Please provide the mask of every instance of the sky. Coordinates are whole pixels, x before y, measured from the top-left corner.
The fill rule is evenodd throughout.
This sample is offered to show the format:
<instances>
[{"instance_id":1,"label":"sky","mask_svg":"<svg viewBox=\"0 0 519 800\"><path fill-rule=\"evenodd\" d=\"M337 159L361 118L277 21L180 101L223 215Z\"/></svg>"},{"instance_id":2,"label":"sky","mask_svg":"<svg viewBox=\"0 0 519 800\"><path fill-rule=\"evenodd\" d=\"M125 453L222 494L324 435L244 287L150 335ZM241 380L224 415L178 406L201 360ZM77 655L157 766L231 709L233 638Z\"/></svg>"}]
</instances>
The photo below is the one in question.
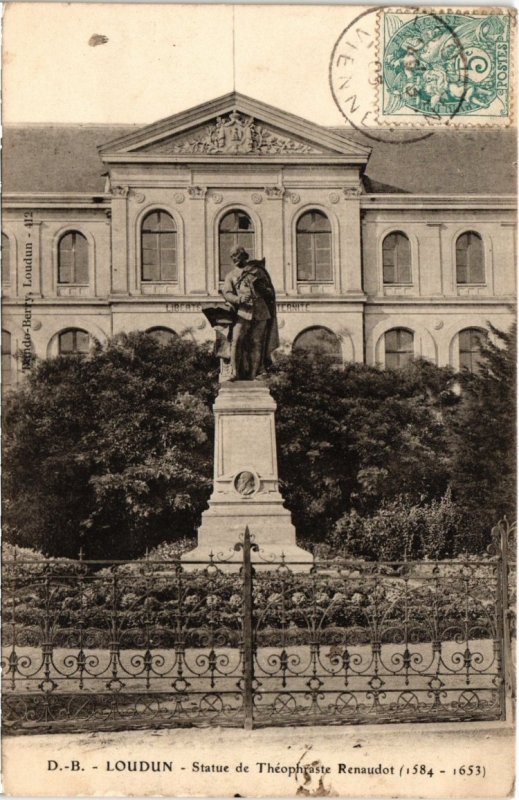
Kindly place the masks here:
<instances>
[{"instance_id":1,"label":"sky","mask_svg":"<svg viewBox=\"0 0 519 800\"><path fill-rule=\"evenodd\" d=\"M350 6L159 5L149 4L7 3L4 15L3 123L31 122L148 123L232 91L234 84L237 91L324 125L342 125L345 121L333 101L328 82L329 62L334 43L360 9ZM109 39L96 47L88 42L95 35Z\"/></svg>"}]
</instances>

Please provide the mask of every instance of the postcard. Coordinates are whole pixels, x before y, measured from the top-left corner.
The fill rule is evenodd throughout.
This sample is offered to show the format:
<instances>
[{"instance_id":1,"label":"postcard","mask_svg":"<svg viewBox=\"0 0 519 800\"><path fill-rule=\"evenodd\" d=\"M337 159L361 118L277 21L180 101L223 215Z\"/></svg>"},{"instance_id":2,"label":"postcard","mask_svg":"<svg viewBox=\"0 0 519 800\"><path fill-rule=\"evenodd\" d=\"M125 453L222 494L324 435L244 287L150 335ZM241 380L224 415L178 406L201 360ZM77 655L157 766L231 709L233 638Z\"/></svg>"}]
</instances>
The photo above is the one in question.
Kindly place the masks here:
<instances>
[{"instance_id":1,"label":"postcard","mask_svg":"<svg viewBox=\"0 0 519 800\"><path fill-rule=\"evenodd\" d=\"M2 789L9 796L340 797L509 797L514 790L516 522L515 517L516 13L508 6L259 5L11 2L5 5L3 25L2 280Z\"/></svg>"}]
</instances>

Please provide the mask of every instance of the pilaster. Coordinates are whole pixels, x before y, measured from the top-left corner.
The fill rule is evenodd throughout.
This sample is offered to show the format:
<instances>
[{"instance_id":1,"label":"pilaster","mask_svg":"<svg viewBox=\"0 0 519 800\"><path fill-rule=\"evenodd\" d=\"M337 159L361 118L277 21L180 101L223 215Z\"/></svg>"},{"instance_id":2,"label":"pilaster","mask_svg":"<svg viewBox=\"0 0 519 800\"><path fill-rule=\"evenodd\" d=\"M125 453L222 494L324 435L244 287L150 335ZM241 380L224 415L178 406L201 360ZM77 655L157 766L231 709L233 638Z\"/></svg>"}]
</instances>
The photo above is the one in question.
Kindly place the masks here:
<instances>
[{"instance_id":1,"label":"pilaster","mask_svg":"<svg viewBox=\"0 0 519 800\"><path fill-rule=\"evenodd\" d=\"M210 240L209 233L206 229L206 213L207 191L206 187L193 185L188 187L186 202L183 206L186 210L185 270L186 294L204 294L208 292L217 293L218 289L218 275L215 276L216 286L214 282L208 283L207 267L208 263L207 252L207 241Z\"/></svg>"},{"instance_id":2,"label":"pilaster","mask_svg":"<svg viewBox=\"0 0 519 800\"><path fill-rule=\"evenodd\" d=\"M112 224L111 228L112 242L112 290L113 294L125 295L129 294L128 236L128 215L127 206L129 190L127 186L119 186L113 188L112 207Z\"/></svg>"},{"instance_id":3,"label":"pilaster","mask_svg":"<svg viewBox=\"0 0 519 800\"><path fill-rule=\"evenodd\" d=\"M355 189L344 190L344 200L340 213L340 231L339 242L340 252L338 256L339 269L338 282L335 289L340 293L362 293L362 264L361 241L360 194Z\"/></svg>"}]
</instances>

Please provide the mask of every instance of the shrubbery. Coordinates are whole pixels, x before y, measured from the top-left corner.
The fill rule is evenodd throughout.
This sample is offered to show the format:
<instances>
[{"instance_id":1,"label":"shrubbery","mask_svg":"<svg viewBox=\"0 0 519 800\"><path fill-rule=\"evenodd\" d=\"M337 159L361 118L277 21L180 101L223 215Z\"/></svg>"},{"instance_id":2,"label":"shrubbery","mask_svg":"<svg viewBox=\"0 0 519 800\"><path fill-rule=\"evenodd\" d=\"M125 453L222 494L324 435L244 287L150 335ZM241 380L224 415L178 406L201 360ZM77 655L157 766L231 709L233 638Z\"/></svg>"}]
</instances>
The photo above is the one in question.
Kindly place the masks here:
<instances>
[{"instance_id":1,"label":"shrubbery","mask_svg":"<svg viewBox=\"0 0 519 800\"><path fill-rule=\"evenodd\" d=\"M476 552L481 549L482 543L474 539L472 525L463 510L453 502L450 491L443 498L420 505L412 505L403 498L386 501L371 515L362 516L354 509L337 521L333 533L327 538L333 553L370 559L392 560L413 559L437 559L450 558L462 552Z\"/></svg>"},{"instance_id":2,"label":"shrubbery","mask_svg":"<svg viewBox=\"0 0 519 800\"><path fill-rule=\"evenodd\" d=\"M115 638L121 650L175 647L238 646L243 633L243 577L238 573L221 573L213 569L185 574L176 558L160 561L148 558L100 569L76 560L31 558L29 563L21 558L10 564L3 591L3 645L40 647L43 641L52 641L53 646L88 650L111 647ZM465 566L445 564L435 573L431 562L384 565L338 559L320 563L310 575L286 571L260 572L253 579L254 624L257 646L290 646L318 642L331 645L344 643L346 634L350 644L369 644L376 629L382 643L402 642L404 624L411 642L430 641L434 631L440 639L462 638L469 626L471 638L491 637L493 616L487 613L495 604L495 575L492 562L468 562Z\"/></svg>"}]
</instances>

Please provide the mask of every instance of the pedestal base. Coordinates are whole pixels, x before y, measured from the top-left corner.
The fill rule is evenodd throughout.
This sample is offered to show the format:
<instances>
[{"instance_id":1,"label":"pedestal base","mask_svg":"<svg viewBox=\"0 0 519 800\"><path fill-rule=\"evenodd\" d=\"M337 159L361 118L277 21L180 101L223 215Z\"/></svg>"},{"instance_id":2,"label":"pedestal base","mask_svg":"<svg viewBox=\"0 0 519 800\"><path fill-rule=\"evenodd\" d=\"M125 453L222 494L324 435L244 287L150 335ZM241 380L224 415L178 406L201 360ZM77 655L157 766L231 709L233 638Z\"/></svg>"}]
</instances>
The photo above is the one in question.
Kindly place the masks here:
<instances>
[{"instance_id":1,"label":"pedestal base","mask_svg":"<svg viewBox=\"0 0 519 800\"><path fill-rule=\"evenodd\" d=\"M252 550L251 557L256 569L276 569L283 560L293 572L308 571L313 562L312 554L296 545L295 529L291 521L291 515L281 504L277 505L269 503L262 506L250 504L246 501L236 505L212 504L209 510L204 513L198 533L198 547L183 555L182 560L187 570L204 568L191 562L199 560L206 561L212 558L224 572L241 568L242 550L235 550L235 545L243 540L245 530L248 526L252 542L258 546L258 551ZM227 560L233 563L219 563Z\"/></svg>"},{"instance_id":2,"label":"pedestal base","mask_svg":"<svg viewBox=\"0 0 519 800\"><path fill-rule=\"evenodd\" d=\"M247 526L253 543L258 546L258 551L252 550L252 559L256 569L276 569L281 561L296 562L288 565L291 570L299 572L309 570L313 561L312 554L296 545L296 536L290 513L284 506L278 483L274 413L276 405L265 385L260 382L239 382L223 384L215 403L215 468L213 493L198 532L198 547L181 557L187 570L200 569L205 565L193 563L211 558L215 561L226 560L220 567L227 571L240 569L242 559L241 552L233 549L242 540Z\"/></svg>"}]
</instances>

